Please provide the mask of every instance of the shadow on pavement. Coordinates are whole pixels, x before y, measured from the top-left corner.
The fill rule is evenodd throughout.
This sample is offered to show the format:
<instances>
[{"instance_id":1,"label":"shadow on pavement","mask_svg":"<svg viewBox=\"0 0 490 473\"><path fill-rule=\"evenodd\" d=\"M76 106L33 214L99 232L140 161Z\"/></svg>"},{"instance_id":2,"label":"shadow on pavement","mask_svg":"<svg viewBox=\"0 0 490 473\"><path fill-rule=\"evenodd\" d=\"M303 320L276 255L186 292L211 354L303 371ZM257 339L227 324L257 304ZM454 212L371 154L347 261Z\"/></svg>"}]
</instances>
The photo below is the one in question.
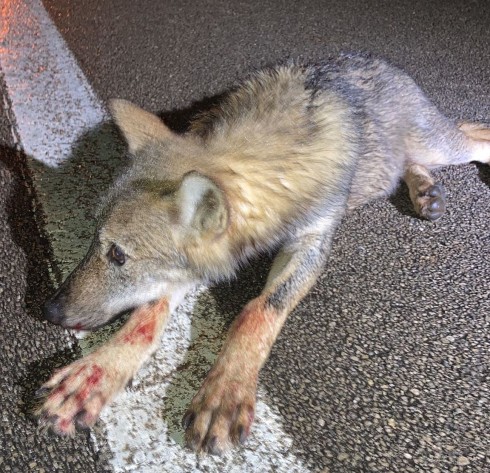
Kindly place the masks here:
<instances>
[{"instance_id":1,"label":"shadow on pavement","mask_svg":"<svg viewBox=\"0 0 490 473\"><path fill-rule=\"evenodd\" d=\"M32 179L28 170L26 162L26 156L21 152L9 147L0 146L0 162L13 178L12 189L8 197L6 210L8 217L7 223L10 229L12 239L17 246L22 249L26 257L27 266L25 270L27 291L25 295L26 308L31 316L39 319L44 296L54 290L50 281L48 266L52 260L51 246L48 238L40 233L39 228L42 223L43 218L38 209L38 203L33 193Z\"/></svg>"},{"instance_id":2,"label":"shadow on pavement","mask_svg":"<svg viewBox=\"0 0 490 473\"><path fill-rule=\"evenodd\" d=\"M74 352L61 347L66 340L66 336L61 328L47 325L42 319L42 306L47 298L54 290L49 271L53 258L49 239L39 229L43 227L43 216L32 190L33 186L32 179L26 164L26 157L23 153L12 148L0 147L0 161L13 178L11 189L6 207L8 218L7 222L13 242L22 251L25 258L25 267L23 271L25 278L24 309L26 317L20 322L24 325L30 325L35 332L48 330L60 343L54 342L61 349L46 359L29 363L25 374L16 378L24 390L23 400L24 404L23 413L29 415L29 407L34 404L33 392L38 388L37 383L41 383L51 372L54 367L68 362L74 358ZM44 350L48 350L55 347L45 345L37 354L42 354ZM36 344L36 339L27 339L22 341Z\"/></svg>"},{"instance_id":3,"label":"shadow on pavement","mask_svg":"<svg viewBox=\"0 0 490 473\"><path fill-rule=\"evenodd\" d=\"M65 472L76 471L99 472L108 471L103 460L97 460L92 445L85 436L68 439L40 432L30 412L35 402L34 393L54 368L72 360L76 352L66 348L69 341L65 331L42 321L40 316L42 304L53 290L49 269L52 256L48 239L41 231L43 219L39 204L33 192L32 177L28 169L26 156L12 147L4 145L0 147L0 166L1 190L0 215L1 225L0 238L2 253L0 268L2 295L0 299L0 310L2 314L2 348L0 356L3 423L1 428L4 453L9 451L8 458L3 458L2 471L42 471Z\"/></svg>"},{"instance_id":4,"label":"shadow on pavement","mask_svg":"<svg viewBox=\"0 0 490 473\"><path fill-rule=\"evenodd\" d=\"M479 163L475 163L478 170L479 176L482 182L486 184L489 188L490 186L490 165L487 165Z\"/></svg>"}]
</instances>

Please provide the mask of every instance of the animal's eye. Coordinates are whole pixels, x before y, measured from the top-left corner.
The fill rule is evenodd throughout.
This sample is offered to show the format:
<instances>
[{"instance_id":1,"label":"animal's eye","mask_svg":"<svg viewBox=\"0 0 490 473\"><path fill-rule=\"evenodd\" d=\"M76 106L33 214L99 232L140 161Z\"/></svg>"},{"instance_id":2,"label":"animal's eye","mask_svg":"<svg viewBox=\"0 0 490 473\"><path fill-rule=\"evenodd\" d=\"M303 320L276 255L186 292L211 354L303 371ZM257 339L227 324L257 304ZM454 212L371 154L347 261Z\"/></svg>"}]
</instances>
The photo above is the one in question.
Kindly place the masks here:
<instances>
[{"instance_id":1,"label":"animal's eye","mask_svg":"<svg viewBox=\"0 0 490 473\"><path fill-rule=\"evenodd\" d=\"M126 259L126 256L122 250L117 245L113 244L110 248L108 254L109 260L121 266L125 263Z\"/></svg>"}]
</instances>

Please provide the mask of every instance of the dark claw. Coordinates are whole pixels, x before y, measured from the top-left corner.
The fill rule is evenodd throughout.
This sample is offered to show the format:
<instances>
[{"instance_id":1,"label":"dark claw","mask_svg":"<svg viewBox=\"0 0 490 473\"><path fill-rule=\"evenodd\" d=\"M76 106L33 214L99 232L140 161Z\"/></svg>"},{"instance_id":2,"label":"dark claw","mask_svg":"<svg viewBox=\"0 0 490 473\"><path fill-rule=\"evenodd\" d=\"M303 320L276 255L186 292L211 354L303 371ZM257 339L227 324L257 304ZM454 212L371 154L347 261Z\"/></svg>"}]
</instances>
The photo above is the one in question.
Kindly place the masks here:
<instances>
[{"instance_id":1,"label":"dark claw","mask_svg":"<svg viewBox=\"0 0 490 473\"><path fill-rule=\"evenodd\" d=\"M84 418L86 413L85 409L82 409L75 417L74 421L76 429L78 430L85 431L89 430L88 424L87 426Z\"/></svg>"},{"instance_id":2,"label":"dark claw","mask_svg":"<svg viewBox=\"0 0 490 473\"><path fill-rule=\"evenodd\" d=\"M45 387L41 387L35 391L34 396L39 399L44 397L52 390L49 388Z\"/></svg>"},{"instance_id":3,"label":"dark claw","mask_svg":"<svg viewBox=\"0 0 490 473\"><path fill-rule=\"evenodd\" d=\"M194 421L195 419L195 413L192 411L188 411L184 416L182 420L182 426L184 430L187 430Z\"/></svg>"},{"instance_id":4,"label":"dark claw","mask_svg":"<svg viewBox=\"0 0 490 473\"><path fill-rule=\"evenodd\" d=\"M42 426L51 426L55 424L59 418L57 415L48 415L48 413L45 413L40 416L39 420L39 424Z\"/></svg>"},{"instance_id":5,"label":"dark claw","mask_svg":"<svg viewBox=\"0 0 490 473\"><path fill-rule=\"evenodd\" d=\"M248 436L248 431L243 427L245 426L241 425L238 428L238 439L240 444L244 444Z\"/></svg>"},{"instance_id":6,"label":"dark claw","mask_svg":"<svg viewBox=\"0 0 490 473\"><path fill-rule=\"evenodd\" d=\"M201 437L197 432L192 439L193 440L188 440L186 444L187 447L194 451L196 451L199 449L201 442Z\"/></svg>"},{"instance_id":7,"label":"dark claw","mask_svg":"<svg viewBox=\"0 0 490 473\"><path fill-rule=\"evenodd\" d=\"M207 452L213 455L220 455L222 454L222 450L220 449L218 445L218 441L216 436L213 436L207 443Z\"/></svg>"}]
</instances>

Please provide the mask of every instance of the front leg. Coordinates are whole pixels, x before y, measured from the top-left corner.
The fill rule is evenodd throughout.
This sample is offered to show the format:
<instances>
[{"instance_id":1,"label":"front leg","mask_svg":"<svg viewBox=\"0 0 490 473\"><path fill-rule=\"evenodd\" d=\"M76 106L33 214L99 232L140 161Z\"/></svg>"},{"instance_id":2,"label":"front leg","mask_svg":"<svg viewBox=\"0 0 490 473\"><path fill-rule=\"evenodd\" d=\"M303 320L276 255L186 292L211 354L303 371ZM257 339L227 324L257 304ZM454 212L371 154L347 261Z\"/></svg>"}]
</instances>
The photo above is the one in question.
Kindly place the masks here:
<instances>
[{"instance_id":1,"label":"front leg","mask_svg":"<svg viewBox=\"0 0 490 473\"><path fill-rule=\"evenodd\" d=\"M38 391L38 395L46 399L36 413L40 418L40 424L49 427L61 434L73 434L76 426L89 427L94 425L103 407L109 404L116 394L124 388L142 365L156 349L170 312L168 298L163 298L157 302L144 305L133 312L127 322L115 336L95 351L58 371Z\"/></svg>"},{"instance_id":2,"label":"front leg","mask_svg":"<svg viewBox=\"0 0 490 473\"><path fill-rule=\"evenodd\" d=\"M257 381L259 372L266 360L273 344L290 312L308 291L321 271L329 250L336 221L331 219L321 233L307 233L300 236L292 243L283 248L275 260L270 272L266 286L260 296L249 303L233 323L218 359L206 378L202 386L192 401L183 421L188 446L194 450L219 454L234 444L243 443L248 435L254 418Z\"/></svg>"}]
</instances>

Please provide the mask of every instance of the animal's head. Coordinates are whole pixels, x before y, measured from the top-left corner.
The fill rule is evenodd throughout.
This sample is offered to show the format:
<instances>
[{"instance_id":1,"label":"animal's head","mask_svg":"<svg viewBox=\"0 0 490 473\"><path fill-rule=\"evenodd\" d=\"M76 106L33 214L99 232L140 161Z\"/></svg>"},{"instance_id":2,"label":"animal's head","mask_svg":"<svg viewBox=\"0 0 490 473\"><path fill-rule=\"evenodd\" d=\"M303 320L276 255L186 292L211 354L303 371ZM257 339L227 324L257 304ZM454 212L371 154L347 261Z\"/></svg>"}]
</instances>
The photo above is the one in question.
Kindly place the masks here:
<instances>
[{"instance_id":1,"label":"animal's head","mask_svg":"<svg viewBox=\"0 0 490 473\"><path fill-rule=\"evenodd\" d=\"M224 195L214 180L188 167L202 146L193 138L174 134L155 116L123 101L114 101L111 105L113 115L128 143L128 148L134 159L131 169L112 189L100 214L96 233L88 254L61 286L45 307L45 316L49 321L71 328L94 329L111 321L122 312L159 298L181 292L200 281L203 277L202 268L189 258L189 249L198 247L205 251L207 242L218 240L228 226L228 213Z\"/></svg>"}]
</instances>

